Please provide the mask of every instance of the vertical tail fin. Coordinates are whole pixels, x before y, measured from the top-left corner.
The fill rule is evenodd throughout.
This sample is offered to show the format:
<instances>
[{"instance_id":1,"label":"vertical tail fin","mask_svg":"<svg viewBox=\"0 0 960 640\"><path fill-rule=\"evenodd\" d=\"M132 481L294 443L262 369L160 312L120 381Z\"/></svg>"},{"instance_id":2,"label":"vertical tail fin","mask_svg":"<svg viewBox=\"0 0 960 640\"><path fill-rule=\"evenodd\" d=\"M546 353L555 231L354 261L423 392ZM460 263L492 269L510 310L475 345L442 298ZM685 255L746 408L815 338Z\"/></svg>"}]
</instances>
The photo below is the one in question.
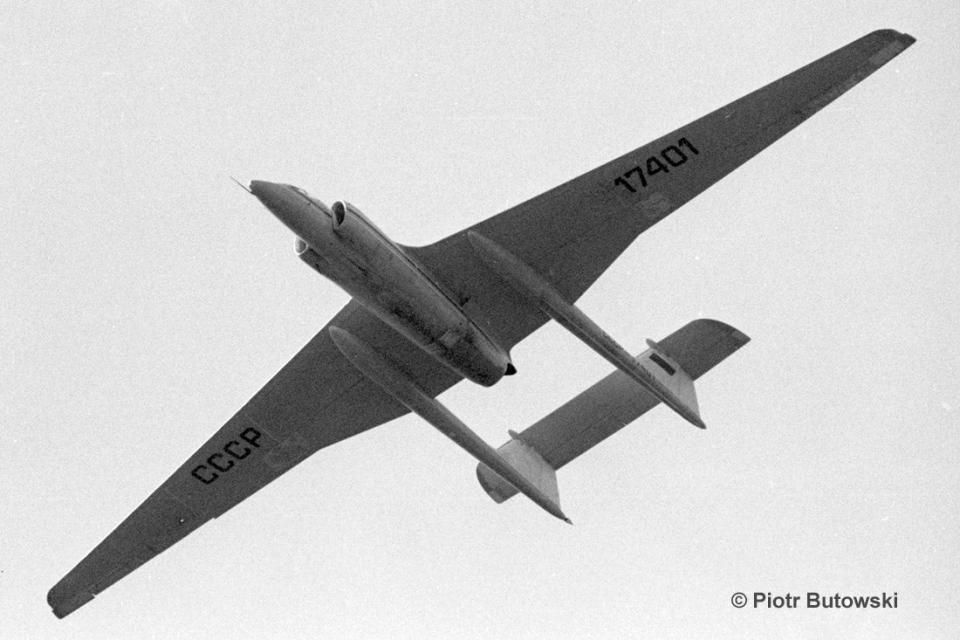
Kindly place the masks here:
<instances>
[{"instance_id":1,"label":"vertical tail fin","mask_svg":"<svg viewBox=\"0 0 960 640\"><path fill-rule=\"evenodd\" d=\"M555 469L531 446L524 442L518 434L512 430L508 432L512 439L498 449L498 453L512 466L516 469L538 489L559 507L560 503L557 479ZM477 468L477 476L480 483L493 500L500 503L515 494L517 490L500 476L484 464L479 464Z\"/></svg>"},{"instance_id":2,"label":"vertical tail fin","mask_svg":"<svg viewBox=\"0 0 960 640\"><path fill-rule=\"evenodd\" d=\"M649 349L640 356L639 361L641 366L645 369L674 395L676 399L682 403L695 414L699 416L699 408L693 379L687 371L653 340L646 340Z\"/></svg>"}]
</instances>

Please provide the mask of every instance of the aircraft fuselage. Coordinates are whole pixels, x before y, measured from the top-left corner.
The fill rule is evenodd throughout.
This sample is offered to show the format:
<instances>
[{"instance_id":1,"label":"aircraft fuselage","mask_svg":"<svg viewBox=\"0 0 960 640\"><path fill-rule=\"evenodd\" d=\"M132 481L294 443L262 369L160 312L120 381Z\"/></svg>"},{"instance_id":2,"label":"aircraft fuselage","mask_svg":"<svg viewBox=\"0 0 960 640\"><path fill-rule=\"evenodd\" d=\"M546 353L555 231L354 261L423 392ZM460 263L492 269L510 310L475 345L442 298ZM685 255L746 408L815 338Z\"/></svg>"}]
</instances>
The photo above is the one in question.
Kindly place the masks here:
<instances>
[{"instance_id":1,"label":"aircraft fuselage","mask_svg":"<svg viewBox=\"0 0 960 640\"><path fill-rule=\"evenodd\" d=\"M462 376L483 386L491 386L512 368L509 355L475 324L428 273L399 245L392 241L359 211L346 202L337 202L330 208L297 187L254 180L249 189L277 217L297 235L297 252L301 259L338 285L383 321Z\"/></svg>"}]
</instances>

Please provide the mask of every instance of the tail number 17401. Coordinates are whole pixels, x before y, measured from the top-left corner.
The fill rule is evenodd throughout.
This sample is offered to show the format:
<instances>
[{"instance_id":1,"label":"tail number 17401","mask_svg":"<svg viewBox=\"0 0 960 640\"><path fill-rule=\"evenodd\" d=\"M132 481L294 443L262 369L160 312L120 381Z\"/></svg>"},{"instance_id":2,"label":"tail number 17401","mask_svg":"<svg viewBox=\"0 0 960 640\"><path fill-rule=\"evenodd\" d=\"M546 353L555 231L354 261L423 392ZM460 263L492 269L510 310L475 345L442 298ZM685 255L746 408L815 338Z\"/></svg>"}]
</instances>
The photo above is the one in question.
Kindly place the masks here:
<instances>
[{"instance_id":1,"label":"tail number 17401","mask_svg":"<svg viewBox=\"0 0 960 640\"><path fill-rule=\"evenodd\" d=\"M670 145L661 150L659 154L646 158L645 167L637 165L614 180L612 184L621 186L631 193L637 192L641 189L646 188L656 175L660 173L668 174L671 168L676 168L684 164L690 158L684 150L685 148L693 156L699 155L699 151L687 138L680 138L675 145Z\"/></svg>"}]
</instances>

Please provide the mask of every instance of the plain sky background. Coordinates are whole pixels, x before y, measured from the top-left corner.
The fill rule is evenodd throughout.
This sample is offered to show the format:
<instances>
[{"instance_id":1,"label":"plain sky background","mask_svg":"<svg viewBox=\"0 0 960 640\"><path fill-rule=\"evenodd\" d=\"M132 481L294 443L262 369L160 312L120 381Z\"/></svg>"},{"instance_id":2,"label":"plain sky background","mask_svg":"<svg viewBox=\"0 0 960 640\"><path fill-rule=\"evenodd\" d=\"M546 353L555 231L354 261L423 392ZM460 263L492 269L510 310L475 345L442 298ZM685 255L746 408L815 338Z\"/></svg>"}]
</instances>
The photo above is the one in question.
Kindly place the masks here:
<instances>
[{"instance_id":1,"label":"plain sky background","mask_svg":"<svg viewBox=\"0 0 960 640\"><path fill-rule=\"evenodd\" d=\"M1 10L0 189L0 638L342 637L609 638L782 637L955 638L960 624L960 434L958 245L960 10L955 2L707 3L245 3L9 3ZM576 526L564 525L521 498L496 506L476 484L473 460L421 420L409 416L323 451L127 577L63 621L53 618L44 595L298 350L349 298L294 257L292 234L227 176L297 183L326 202L349 199L399 243L428 244L624 153L878 28L896 28L919 39L906 52L749 163L640 237L583 298L580 306L634 352L698 316L725 320L754 339L698 384L705 433L660 407L560 472L561 501ZM489 390L463 382L440 398L494 446L609 372L608 364L552 323L513 350L520 373ZM899 609L874 611L736 610L729 603L733 591L899 593Z\"/></svg>"}]
</instances>

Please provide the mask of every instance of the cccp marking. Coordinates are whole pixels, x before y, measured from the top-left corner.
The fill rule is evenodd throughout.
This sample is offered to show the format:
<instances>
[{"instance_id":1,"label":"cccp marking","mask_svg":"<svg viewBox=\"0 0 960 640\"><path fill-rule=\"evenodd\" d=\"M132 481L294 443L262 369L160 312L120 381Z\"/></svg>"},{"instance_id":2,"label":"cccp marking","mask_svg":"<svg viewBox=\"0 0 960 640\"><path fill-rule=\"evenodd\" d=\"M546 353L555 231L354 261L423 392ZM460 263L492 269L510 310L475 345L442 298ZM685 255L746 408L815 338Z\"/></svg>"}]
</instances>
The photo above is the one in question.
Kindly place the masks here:
<instances>
[{"instance_id":1,"label":"cccp marking","mask_svg":"<svg viewBox=\"0 0 960 640\"><path fill-rule=\"evenodd\" d=\"M256 449L260 447L259 441L262 434L251 426L239 434L239 440L230 440L218 451L207 457L204 464L200 464L192 470L191 475L204 484L210 484L216 481L223 472L227 472L235 466L237 462L246 458Z\"/></svg>"}]
</instances>

